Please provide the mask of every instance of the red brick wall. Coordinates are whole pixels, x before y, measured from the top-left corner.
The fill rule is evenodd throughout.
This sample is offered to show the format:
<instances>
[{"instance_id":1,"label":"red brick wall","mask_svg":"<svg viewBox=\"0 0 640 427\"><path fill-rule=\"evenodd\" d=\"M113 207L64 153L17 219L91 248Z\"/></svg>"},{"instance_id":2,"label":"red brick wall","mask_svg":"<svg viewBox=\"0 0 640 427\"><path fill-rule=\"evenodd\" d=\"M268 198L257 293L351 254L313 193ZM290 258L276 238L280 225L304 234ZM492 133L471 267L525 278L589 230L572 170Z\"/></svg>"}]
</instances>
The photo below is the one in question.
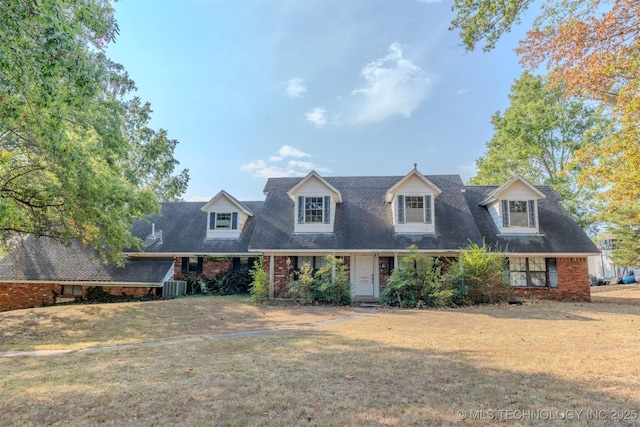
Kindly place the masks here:
<instances>
[{"instance_id":1,"label":"red brick wall","mask_svg":"<svg viewBox=\"0 0 640 427\"><path fill-rule=\"evenodd\" d=\"M274 297L279 298L284 298L288 297L288 285L291 279L290 275L290 271L292 267L290 256L274 256ZM271 257L268 256L264 258L264 267L266 272L269 274Z\"/></svg>"},{"instance_id":2,"label":"red brick wall","mask_svg":"<svg viewBox=\"0 0 640 427\"><path fill-rule=\"evenodd\" d=\"M516 297L543 299L563 301L580 301L591 302L587 257L584 258L557 258L558 280L559 283L557 288L551 288L547 287L543 288L512 288L512 295Z\"/></svg>"},{"instance_id":3,"label":"red brick wall","mask_svg":"<svg viewBox=\"0 0 640 427\"><path fill-rule=\"evenodd\" d=\"M75 297L68 295L62 296L62 285L54 283L22 284L21 283L0 283L0 311L4 311L37 307L54 304L56 303L55 295L59 301L62 300L71 300ZM149 292L149 287L119 287L103 286L102 290L113 295L121 295L144 296ZM82 292L84 297L89 286L82 286Z\"/></svg>"},{"instance_id":4,"label":"red brick wall","mask_svg":"<svg viewBox=\"0 0 640 427\"><path fill-rule=\"evenodd\" d=\"M49 305L54 303L54 291L59 295L61 292L61 286L57 284L31 284L9 283L0 283L0 311L39 307L45 305Z\"/></svg>"},{"instance_id":5,"label":"red brick wall","mask_svg":"<svg viewBox=\"0 0 640 427\"><path fill-rule=\"evenodd\" d=\"M201 274L197 274L198 277L214 278L221 272L231 270L233 262L232 258L206 259L203 260L203 271ZM174 265L174 280L186 280L191 273L182 273L182 258L177 256Z\"/></svg>"}]
</instances>

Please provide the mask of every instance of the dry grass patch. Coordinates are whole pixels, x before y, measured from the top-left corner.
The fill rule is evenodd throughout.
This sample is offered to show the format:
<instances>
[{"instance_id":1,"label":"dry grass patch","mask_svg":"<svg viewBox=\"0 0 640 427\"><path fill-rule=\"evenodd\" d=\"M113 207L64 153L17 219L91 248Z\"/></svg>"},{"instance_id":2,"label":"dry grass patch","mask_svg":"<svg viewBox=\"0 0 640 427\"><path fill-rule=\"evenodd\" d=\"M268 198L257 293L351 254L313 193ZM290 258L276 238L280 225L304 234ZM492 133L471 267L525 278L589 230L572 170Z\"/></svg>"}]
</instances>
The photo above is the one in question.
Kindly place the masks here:
<instances>
[{"instance_id":1,"label":"dry grass patch","mask_svg":"<svg viewBox=\"0 0 640 427\"><path fill-rule=\"evenodd\" d=\"M522 306L498 306L452 310L380 310L376 316L362 316L355 321L301 330L297 332L112 351L47 358L0 359L0 384L6 409L0 413L0 425L258 425L273 426L294 425L345 426L455 425L461 422L457 411L484 411L484 420L464 420L469 425L505 424L505 419L488 419L489 409L517 416L517 411L556 411L601 410L631 411L640 409L640 306L604 304L533 303ZM584 411L580 420L531 418L509 420L508 425L612 425L612 421L589 419ZM326 308L310 307L299 317L320 316ZM273 318L291 317L284 308L270 307ZM618 425L640 425L632 416ZM264 324L247 322L258 330L272 323L267 319ZM243 306L234 302L232 311Z\"/></svg>"},{"instance_id":2,"label":"dry grass patch","mask_svg":"<svg viewBox=\"0 0 640 427\"><path fill-rule=\"evenodd\" d=\"M635 304L640 305L640 284L636 283L637 284L614 285L610 285L595 287L591 287L592 302L603 302L627 304Z\"/></svg>"},{"instance_id":3,"label":"dry grass patch","mask_svg":"<svg viewBox=\"0 0 640 427\"><path fill-rule=\"evenodd\" d=\"M250 330L297 327L350 314L349 309L334 307L318 307L312 308L293 305L288 306L251 303L248 297L198 297L148 302L56 306L12 311L0 313L0 351L21 350L82 349L99 346L108 346L193 337Z\"/></svg>"}]
</instances>

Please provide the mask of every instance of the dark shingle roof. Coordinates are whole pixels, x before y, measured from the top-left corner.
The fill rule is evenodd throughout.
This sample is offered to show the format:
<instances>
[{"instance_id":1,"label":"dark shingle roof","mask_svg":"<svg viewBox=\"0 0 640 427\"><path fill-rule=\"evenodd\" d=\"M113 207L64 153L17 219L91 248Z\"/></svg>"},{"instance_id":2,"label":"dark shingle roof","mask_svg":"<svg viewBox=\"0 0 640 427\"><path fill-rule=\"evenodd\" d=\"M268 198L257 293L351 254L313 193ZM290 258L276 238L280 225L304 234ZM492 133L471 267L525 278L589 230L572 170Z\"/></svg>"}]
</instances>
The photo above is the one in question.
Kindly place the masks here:
<instances>
[{"instance_id":1,"label":"dark shingle roof","mask_svg":"<svg viewBox=\"0 0 640 427\"><path fill-rule=\"evenodd\" d=\"M126 259L124 267L119 267L113 264L106 264L97 258L94 251L89 248L83 248L78 243L67 247L51 239L30 237L19 243L11 253L0 260L0 281L38 281L101 283L152 286L159 286L164 278L173 266L173 259Z\"/></svg>"},{"instance_id":2,"label":"dark shingle roof","mask_svg":"<svg viewBox=\"0 0 640 427\"><path fill-rule=\"evenodd\" d=\"M259 250L369 250L402 250L413 244L424 250L454 250L467 245L469 241L482 242L482 237L473 219L462 192L463 184L459 176L453 175L425 176L443 191L435 201L435 234L402 235L394 233L391 206L385 202L385 193L394 185L403 178L402 176L384 177L326 177L326 181L341 192L343 202L336 207L334 234L294 234L294 202L286 193L299 182L301 178L270 178L264 190L268 194L261 215L257 218L255 230L250 243L250 249Z\"/></svg>"},{"instance_id":3,"label":"dark shingle roof","mask_svg":"<svg viewBox=\"0 0 640 427\"><path fill-rule=\"evenodd\" d=\"M546 197L538 202L538 216L540 236L514 236L498 235L498 230L486 207L479 205L498 186L467 186L464 194L480 232L485 236L486 242L503 251L514 253L582 253L589 254L598 253L598 249L562 206L558 195L550 186L536 186Z\"/></svg>"},{"instance_id":4,"label":"dark shingle roof","mask_svg":"<svg viewBox=\"0 0 640 427\"><path fill-rule=\"evenodd\" d=\"M182 254L190 253L197 254L240 254L247 253L249 240L255 225L255 217L251 217L246 223L238 239L206 239L207 225L207 214L201 210L206 202L170 202L161 204L161 213L145 221L137 221L132 228L132 235L146 241L147 245L144 252L151 253ZM245 207L255 215L258 215L264 202L257 202L241 202ZM157 237L154 241L148 239L154 223Z\"/></svg>"}]
</instances>

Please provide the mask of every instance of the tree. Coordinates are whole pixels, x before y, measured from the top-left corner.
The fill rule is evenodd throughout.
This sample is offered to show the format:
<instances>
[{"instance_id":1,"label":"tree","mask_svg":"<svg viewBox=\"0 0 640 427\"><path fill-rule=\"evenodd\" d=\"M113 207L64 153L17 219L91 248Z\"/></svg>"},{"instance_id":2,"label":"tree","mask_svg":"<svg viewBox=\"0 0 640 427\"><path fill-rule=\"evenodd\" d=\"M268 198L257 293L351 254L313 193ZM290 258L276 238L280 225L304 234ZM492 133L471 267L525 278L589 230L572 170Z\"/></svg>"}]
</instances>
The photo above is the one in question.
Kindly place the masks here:
<instances>
[{"instance_id":1,"label":"tree","mask_svg":"<svg viewBox=\"0 0 640 427\"><path fill-rule=\"evenodd\" d=\"M563 98L564 88L550 84L548 77L538 76L526 72L511 86L510 104L503 114L498 112L491 118L495 133L487 145L487 150L484 156L476 160L477 173L470 182L477 185L499 185L518 175L537 185L551 185L560 194L568 211L585 228L594 223L596 208L592 189L585 186L579 188L576 184L576 176L579 169L572 165L575 152L596 138L602 138L595 130L607 123L608 119L597 109L577 99Z\"/></svg>"},{"instance_id":2,"label":"tree","mask_svg":"<svg viewBox=\"0 0 640 427\"><path fill-rule=\"evenodd\" d=\"M126 104L122 97L136 88L123 67L109 60L105 54L106 45L115 39L118 29L109 0L17 0L0 3L0 172L0 242L6 248L26 235L45 236L67 243L77 239L95 249L108 261L122 261L122 248L139 246L140 242L131 236L129 230L134 221L159 210L157 190L172 182L170 176L176 163L172 154L176 142L153 132L145 139L131 133L131 129L142 129L146 126L145 116L134 125L130 124L136 114L136 101ZM185 187L177 184L165 194L176 197ZM189 178L184 171L177 179L182 185ZM147 151L155 152L153 158Z\"/></svg>"},{"instance_id":3,"label":"tree","mask_svg":"<svg viewBox=\"0 0 640 427\"><path fill-rule=\"evenodd\" d=\"M611 108L615 122L602 129L606 136L593 143L584 145L576 154L576 161L581 170L577 178L580 184L590 184L600 188L599 197L607 206L608 219L617 217L616 212L626 210L640 198L640 143L640 130L638 126L640 119L640 4L635 0L613 0L609 2L573 0L553 0L540 3L540 12L527 36L516 50L526 68L534 69L542 65L553 71L554 83L565 82L567 96L578 95L602 102ZM533 3L529 0L454 0L454 9L457 14L451 27L461 29L461 37L467 49L473 49L481 40L485 40L484 50L492 49L500 36L518 22L521 14ZM640 224L640 217L636 217L635 224Z\"/></svg>"}]
</instances>

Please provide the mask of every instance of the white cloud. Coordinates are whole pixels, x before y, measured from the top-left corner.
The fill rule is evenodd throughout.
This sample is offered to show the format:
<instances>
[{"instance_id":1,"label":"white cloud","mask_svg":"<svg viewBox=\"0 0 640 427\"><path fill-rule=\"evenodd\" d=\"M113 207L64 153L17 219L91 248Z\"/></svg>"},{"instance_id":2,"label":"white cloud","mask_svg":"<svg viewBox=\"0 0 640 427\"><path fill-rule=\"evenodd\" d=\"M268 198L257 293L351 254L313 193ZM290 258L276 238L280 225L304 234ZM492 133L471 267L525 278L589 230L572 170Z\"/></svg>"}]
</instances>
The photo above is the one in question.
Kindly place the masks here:
<instances>
[{"instance_id":1,"label":"white cloud","mask_svg":"<svg viewBox=\"0 0 640 427\"><path fill-rule=\"evenodd\" d=\"M279 154L282 158L287 157L299 157L297 158L306 157L310 157L311 155L307 153L305 153L293 147L286 145L285 145L280 148L278 152ZM283 159L278 159L281 160Z\"/></svg>"},{"instance_id":2,"label":"white cloud","mask_svg":"<svg viewBox=\"0 0 640 427\"><path fill-rule=\"evenodd\" d=\"M287 82L286 93L290 98L295 98L302 97L307 91L307 89L304 80L301 78L293 78Z\"/></svg>"},{"instance_id":3,"label":"white cloud","mask_svg":"<svg viewBox=\"0 0 640 427\"><path fill-rule=\"evenodd\" d=\"M458 89L456 92L457 95L466 95L468 93L468 89L464 88L460 88L462 89Z\"/></svg>"},{"instance_id":4,"label":"white cloud","mask_svg":"<svg viewBox=\"0 0 640 427\"><path fill-rule=\"evenodd\" d=\"M325 173L332 170L318 165L310 161L294 160L290 160L285 163L285 158L309 158L311 155L288 145L284 145L278 151L278 155L274 155L270 156L268 161L258 160L249 163L241 167L242 170L253 172L254 176L261 178L299 176L303 176L312 170Z\"/></svg>"},{"instance_id":5,"label":"white cloud","mask_svg":"<svg viewBox=\"0 0 640 427\"><path fill-rule=\"evenodd\" d=\"M408 117L417 109L425 98L431 83L423 69L408 59L403 58L403 50L401 45L397 43L392 43L389 48L387 55L364 66L361 73L365 80L364 87L353 90L352 93L357 101L354 122L378 122L397 115Z\"/></svg>"},{"instance_id":6,"label":"white cloud","mask_svg":"<svg viewBox=\"0 0 640 427\"><path fill-rule=\"evenodd\" d=\"M316 127L320 127L324 126L327 122L327 111L323 108L316 108L306 114L307 121L314 123Z\"/></svg>"}]
</instances>

